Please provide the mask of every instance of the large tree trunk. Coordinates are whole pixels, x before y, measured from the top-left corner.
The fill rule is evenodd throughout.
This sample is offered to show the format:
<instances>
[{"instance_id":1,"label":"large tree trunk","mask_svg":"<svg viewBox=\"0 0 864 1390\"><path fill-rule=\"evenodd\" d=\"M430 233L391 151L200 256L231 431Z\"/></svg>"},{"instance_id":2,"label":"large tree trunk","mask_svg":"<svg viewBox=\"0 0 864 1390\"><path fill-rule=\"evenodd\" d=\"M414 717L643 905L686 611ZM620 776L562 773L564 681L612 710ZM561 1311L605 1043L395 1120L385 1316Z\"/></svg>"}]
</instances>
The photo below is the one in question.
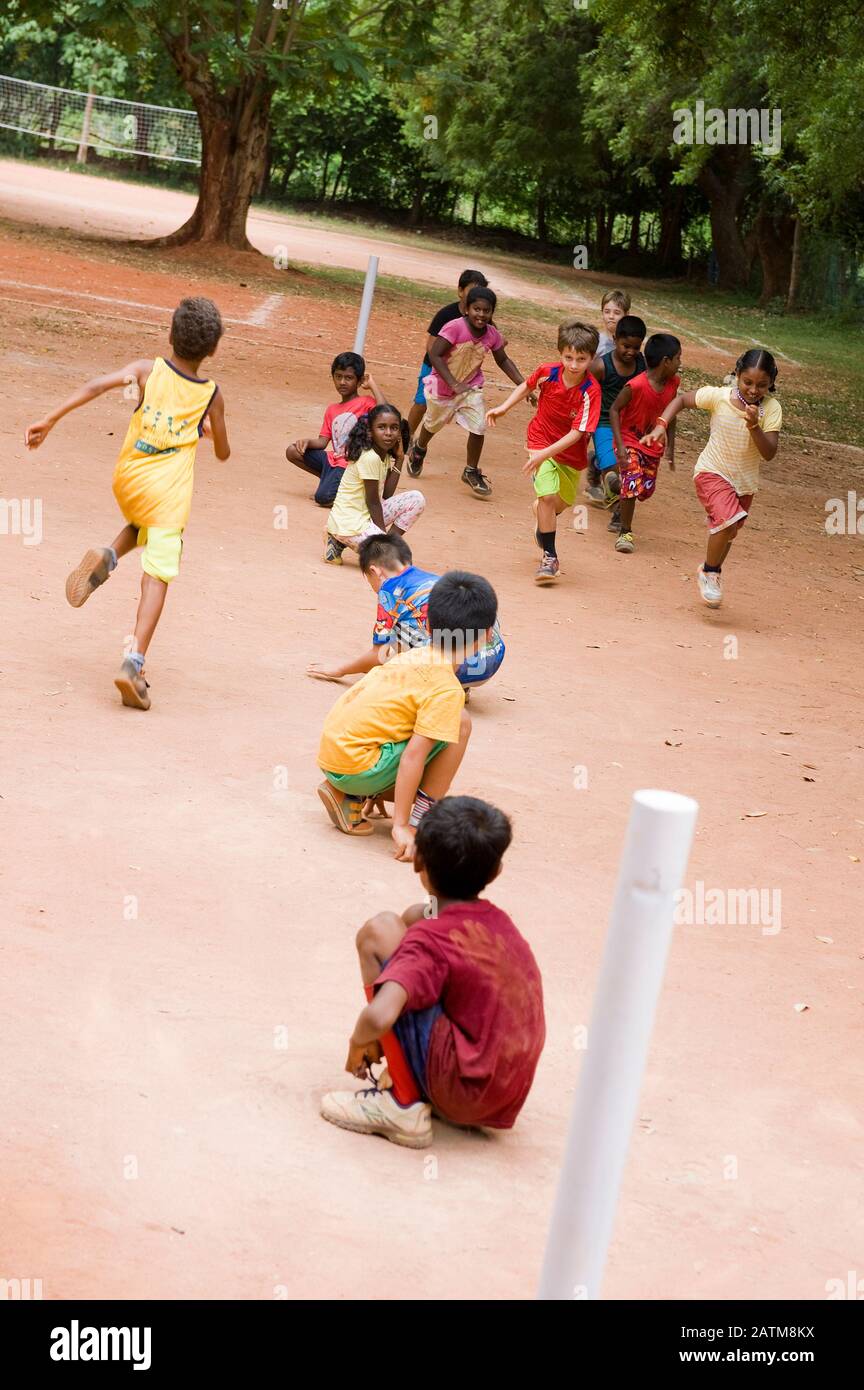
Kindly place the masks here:
<instances>
[{"instance_id":1,"label":"large tree trunk","mask_svg":"<svg viewBox=\"0 0 864 1390\"><path fill-rule=\"evenodd\" d=\"M471 218L470 226L472 231L477 231L477 225L479 202L479 188L475 188L473 196Z\"/></svg>"},{"instance_id":2,"label":"large tree trunk","mask_svg":"<svg viewBox=\"0 0 864 1390\"><path fill-rule=\"evenodd\" d=\"M548 239L547 208L547 198L545 190L541 188L538 192L536 210L536 235L539 241L546 243Z\"/></svg>"},{"instance_id":3,"label":"large tree trunk","mask_svg":"<svg viewBox=\"0 0 864 1390\"><path fill-rule=\"evenodd\" d=\"M632 215L628 251L631 256L638 256L640 249L641 223L641 213L638 211Z\"/></svg>"},{"instance_id":4,"label":"large tree trunk","mask_svg":"<svg viewBox=\"0 0 864 1390\"><path fill-rule=\"evenodd\" d=\"M739 218L749 186L753 163L752 151L749 146L729 145L717 148L700 172L697 181L709 204L713 248L719 264L719 287L729 289L746 289L750 275L750 262L739 225Z\"/></svg>"},{"instance_id":5,"label":"large tree trunk","mask_svg":"<svg viewBox=\"0 0 864 1390\"><path fill-rule=\"evenodd\" d=\"M787 214L772 214L762 207L757 217L755 225L756 245L762 269L762 288L758 305L764 308L773 299L786 296L789 287L792 262L792 246L795 230L795 220Z\"/></svg>"},{"instance_id":6,"label":"large tree trunk","mask_svg":"<svg viewBox=\"0 0 864 1390\"><path fill-rule=\"evenodd\" d=\"M657 252L659 263L662 269L677 274L682 266L683 259L682 236L682 214L684 195L683 189L678 188L670 191L670 195L663 201L660 212L660 225Z\"/></svg>"},{"instance_id":7,"label":"large tree trunk","mask_svg":"<svg viewBox=\"0 0 864 1390\"><path fill-rule=\"evenodd\" d=\"M801 219L799 215L795 220L793 243L790 260L790 269L788 289L786 304L786 311L791 312L796 309L800 287L801 263L801 246L802 236Z\"/></svg>"},{"instance_id":8,"label":"large tree trunk","mask_svg":"<svg viewBox=\"0 0 864 1390\"><path fill-rule=\"evenodd\" d=\"M238 250L254 250L246 234L247 215L251 199L262 178L266 160L271 92L259 82L242 91L218 96L197 91L195 97L202 137L202 155L198 201L192 216L175 232L147 243L153 246L174 246L196 241L221 243Z\"/></svg>"},{"instance_id":9,"label":"large tree trunk","mask_svg":"<svg viewBox=\"0 0 864 1390\"><path fill-rule=\"evenodd\" d=\"M412 203L408 220L408 225L414 227L418 225L420 221L422 213L424 191L422 183L418 182L415 186Z\"/></svg>"}]
</instances>

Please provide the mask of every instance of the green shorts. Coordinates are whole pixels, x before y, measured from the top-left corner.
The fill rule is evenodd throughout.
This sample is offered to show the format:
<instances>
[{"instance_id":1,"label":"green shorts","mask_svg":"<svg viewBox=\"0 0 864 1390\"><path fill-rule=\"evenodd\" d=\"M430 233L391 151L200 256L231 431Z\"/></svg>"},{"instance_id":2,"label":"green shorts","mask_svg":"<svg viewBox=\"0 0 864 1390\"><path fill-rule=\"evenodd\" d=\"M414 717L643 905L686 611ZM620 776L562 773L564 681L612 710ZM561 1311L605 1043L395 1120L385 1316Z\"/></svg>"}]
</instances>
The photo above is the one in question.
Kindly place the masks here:
<instances>
[{"instance_id":1,"label":"green shorts","mask_svg":"<svg viewBox=\"0 0 864 1390\"><path fill-rule=\"evenodd\" d=\"M337 774L324 769L327 780L338 789L349 795L368 797L380 795L394 786L402 756L408 744L408 740L394 743L386 743L381 746L378 759L372 768L360 773ZM425 761L426 765L444 749L448 746L446 742L440 741L434 744Z\"/></svg>"},{"instance_id":2,"label":"green shorts","mask_svg":"<svg viewBox=\"0 0 864 1390\"><path fill-rule=\"evenodd\" d=\"M553 457L544 461L534 473L534 490L538 497L560 495L567 506L574 505L578 492L579 484L579 471L559 462Z\"/></svg>"}]
</instances>

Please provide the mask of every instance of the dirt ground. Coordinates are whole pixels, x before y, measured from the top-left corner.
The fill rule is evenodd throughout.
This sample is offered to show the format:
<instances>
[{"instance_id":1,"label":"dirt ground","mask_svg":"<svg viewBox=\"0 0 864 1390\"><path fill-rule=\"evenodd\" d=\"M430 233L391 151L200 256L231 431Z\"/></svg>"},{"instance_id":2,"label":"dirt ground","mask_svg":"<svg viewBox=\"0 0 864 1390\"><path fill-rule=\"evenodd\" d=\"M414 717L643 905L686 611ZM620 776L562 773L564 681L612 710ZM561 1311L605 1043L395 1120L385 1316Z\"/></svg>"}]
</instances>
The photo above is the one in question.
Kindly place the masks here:
<instances>
[{"instance_id":1,"label":"dirt ground","mask_svg":"<svg viewBox=\"0 0 864 1390\"><path fill-rule=\"evenodd\" d=\"M861 484L849 456L781 447L727 570L725 607L710 613L695 596L705 523L691 483L695 433L637 521L638 552L617 556L602 513L589 511L587 531L563 527L561 586L536 590L527 483L519 476L525 415L514 411L485 446L495 497L482 504L459 483L464 441L455 429L436 442L421 482L428 508L410 539L420 565L474 568L496 584L509 654L498 677L473 699L474 735L456 789L491 799L514 817L515 840L493 895L529 938L544 973L549 1037L531 1097L512 1133L477 1135L437 1126L433 1149L417 1154L336 1130L317 1117L321 1090L353 1083L340 1072L353 1019L362 1003L352 936L369 913L418 899L412 869L393 861L387 831L351 846L331 828L314 793L319 726L338 689L306 679L305 664L363 648L371 621L370 596L352 563L337 571L321 563L322 519L304 477L284 463L285 441L313 431L330 396L327 360L352 339L358 296L260 290L202 256L149 272L116 247L69 241L46 226L140 234L177 224L177 194L109 192L126 221L111 222L101 180L39 190L22 166L1 166L0 309L4 398L2 498L42 499L42 544L0 534L3 593L0 802L2 901L0 1277L42 1278L45 1298L530 1298L534 1294L580 1056L573 1043L588 1020L632 790L655 785L695 795L702 808L687 884L782 892L782 931L766 935L758 925L676 927L604 1288L607 1298L824 1298L826 1281L864 1268L860 1229L864 822L860 688L863 582L860 538L825 534L825 501ZM164 349L171 306L186 292L212 294L231 322L212 369L224 390L233 457L224 465L202 444L182 570L148 660L154 705L147 716L122 708L111 681L136 603L139 570L133 556L81 612L65 605L63 578L88 544L106 544L119 527L109 477L130 409L119 392L65 419L37 453L24 451L23 428L90 375ZM407 408L427 315L407 306L374 315L366 353L383 386ZM385 271L448 287L461 258L385 247L357 234L359 265L377 249ZM301 259L356 254L286 222L275 229ZM552 354L540 325L521 319L509 351L526 368ZM531 298L516 268L507 292Z\"/></svg>"}]
</instances>

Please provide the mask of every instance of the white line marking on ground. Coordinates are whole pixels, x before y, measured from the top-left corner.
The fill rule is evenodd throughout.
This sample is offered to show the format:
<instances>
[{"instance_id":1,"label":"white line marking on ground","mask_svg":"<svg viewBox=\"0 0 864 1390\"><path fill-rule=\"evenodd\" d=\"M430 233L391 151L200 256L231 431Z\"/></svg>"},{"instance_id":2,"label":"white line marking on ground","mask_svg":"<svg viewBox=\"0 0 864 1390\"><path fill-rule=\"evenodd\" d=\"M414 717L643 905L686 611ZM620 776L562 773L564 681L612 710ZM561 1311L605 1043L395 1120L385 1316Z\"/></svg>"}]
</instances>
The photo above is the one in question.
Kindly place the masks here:
<instances>
[{"instance_id":1,"label":"white line marking on ground","mask_svg":"<svg viewBox=\"0 0 864 1390\"><path fill-rule=\"evenodd\" d=\"M250 313L245 322L252 326L264 326L269 323L277 307L281 305L283 298L282 294L275 293L270 295Z\"/></svg>"}]
</instances>

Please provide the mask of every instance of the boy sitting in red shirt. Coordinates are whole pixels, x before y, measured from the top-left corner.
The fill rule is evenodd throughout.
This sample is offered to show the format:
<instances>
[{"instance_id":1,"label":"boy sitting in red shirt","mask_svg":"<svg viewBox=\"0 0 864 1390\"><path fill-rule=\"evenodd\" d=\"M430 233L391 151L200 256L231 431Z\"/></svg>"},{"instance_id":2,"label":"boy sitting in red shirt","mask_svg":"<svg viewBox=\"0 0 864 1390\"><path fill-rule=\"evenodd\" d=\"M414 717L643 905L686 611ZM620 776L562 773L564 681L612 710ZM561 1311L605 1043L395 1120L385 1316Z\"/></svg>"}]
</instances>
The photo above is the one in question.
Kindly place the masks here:
<instances>
[{"instance_id":1,"label":"boy sitting in red shirt","mask_svg":"<svg viewBox=\"0 0 864 1390\"><path fill-rule=\"evenodd\" d=\"M373 1083L366 1090L327 1093L322 1100L321 1115L333 1124L359 1133L380 1135L400 1145L422 1149L432 1143L431 1111L454 1124L511 1129L528 1095L545 1038L541 976L532 951L508 916L478 894L497 876L512 834L509 819L499 810L473 797L445 797L428 809L417 830L414 865L432 901L409 908L402 916L384 911L365 923L356 940L368 1003L358 1018L350 1041L346 1070ZM388 1066L375 1080L370 1068L384 1057Z\"/></svg>"},{"instance_id":2,"label":"boy sitting in red shirt","mask_svg":"<svg viewBox=\"0 0 864 1390\"><path fill-rule=\"evenodd\" d=\"M623 387L610 408L609 418L614 440L620 479L620 532L614 548L619 552L632 553L635 548L632 526L636 501L648 500L654 492L659 464L664 452L663 442L650 442L645 438L659 421L665 426L663 411L676 396L680 382L681 346L679 339L672 334L658 333L649 337L643 348L647 369ZM670 428L668 439L668 460L670 469L674 472L674 430Z\"/></svg>"},{"instance_id":3,"label":"boy sitting in red shirt","mask_svg":"<svg viewBox=\"0 0 864 1390\"><path fill-rule=\"evenodd\" d=\"M326 408L319 437L299 439L286 448L286 458L297 467L318 477L319 481L313 499L319 506L331 508L348 462L344 452L349 435L359 420L377 404L384 403L384 398L371 376L366 371L365 358L353 352L344 352L337 355L330 366L334 387L340 399Z\"/></svg>"},{"instance_id":4,"label":"boy sitting in red shirt","mask_svg":"<svg viewBox=\"0 0 864 1390\"><path fill-rule=\"evenodd\" d=\"M498 407L487 412L486 421L488 427L539 386L540 394L538 409L527 427L528 460L521 471L534 474L535 541L543 553L534 582L544 585L556 582L561 571L556 549L557 515L573 504L578 491L579 473L587 467L587 437L596 429L601 405L601 388L588 369L596 353L599 336L595 327L570 319L560 325L558 335L559 362L541 365Z\"/></svg>"}]
</instances>

